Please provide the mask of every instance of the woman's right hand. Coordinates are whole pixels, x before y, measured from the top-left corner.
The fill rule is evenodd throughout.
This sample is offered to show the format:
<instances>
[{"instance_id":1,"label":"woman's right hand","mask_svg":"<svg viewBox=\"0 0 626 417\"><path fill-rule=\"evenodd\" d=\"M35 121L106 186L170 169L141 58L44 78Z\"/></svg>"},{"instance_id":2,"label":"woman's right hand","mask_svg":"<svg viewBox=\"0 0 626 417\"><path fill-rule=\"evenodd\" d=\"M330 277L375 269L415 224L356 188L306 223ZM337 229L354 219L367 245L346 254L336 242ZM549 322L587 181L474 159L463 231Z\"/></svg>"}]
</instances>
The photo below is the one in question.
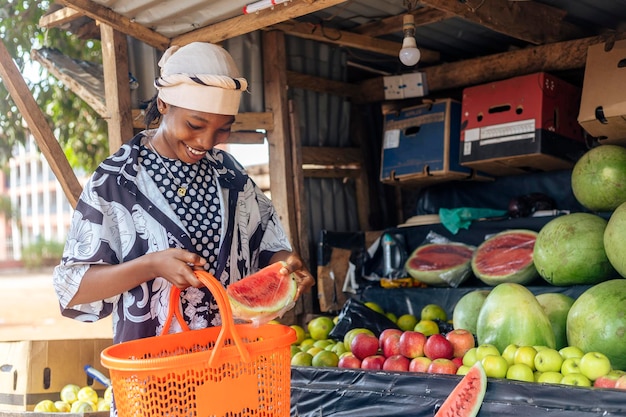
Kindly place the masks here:
<instances>
[{"instance_id":1,"label":"woman's right hand","mask_svg":"<svg viewBox=\"0 0 626 417\"><path fill-rule=\"evenodd\" d=\"M150 266L151 275L154 277L162 277L181 290L191 286L198 288L204 286L197 277L193 270L196 269L202 269L206 263L205 259L196 254L183 249L175 248L170 248L165 250L150 253L145 255L147 261Z\"/></svg>"}]
</instances>

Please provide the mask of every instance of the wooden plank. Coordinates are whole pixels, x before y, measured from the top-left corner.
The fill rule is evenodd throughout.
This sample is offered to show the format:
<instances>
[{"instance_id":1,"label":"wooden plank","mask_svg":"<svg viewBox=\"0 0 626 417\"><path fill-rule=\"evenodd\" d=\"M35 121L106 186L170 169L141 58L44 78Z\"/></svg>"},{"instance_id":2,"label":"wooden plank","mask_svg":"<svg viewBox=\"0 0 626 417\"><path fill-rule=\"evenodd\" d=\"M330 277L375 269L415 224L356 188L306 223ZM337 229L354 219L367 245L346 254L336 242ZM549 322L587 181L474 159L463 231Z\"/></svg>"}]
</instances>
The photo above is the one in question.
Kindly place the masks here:
<instances>
[{"instance_id":1,"label":"wooden plank","mask_svg":"<svg viewBox=\"0 0 626 417\"><path fill-rule=\"evenodd\" d=\"M303 173L304 177L309 178L351 178L355 180L359 178L360 174L358 170L352 169L345 169L334 167L312 168L303 165Z\"/></svg>"},{"instance_id":2,"label":"wooden plank","mask_svg":"<svg viewBox=\"0 0 626 417\"><path fill-rule=\"evenodd\" d=\"M48 29L62 26L75 20L83 16L83 14L79 11L68 7L64 7L49 14L48 14L41 17L38 23L39 27Z\"/></svg>"},{"instance_id":3,"label":"wooden plank","mask_svg":"<svg viewBox=\"0 0 626 417\"><path fill-rule=\"evenodd\" d=\"M243 112L245 113L240 113L235 116L235 121L230 132L254 133L258 130L270 131L273 130L273 115L269 112ZM132 109L132 121L134 129L145 129L146 127L144 122L145 112L143 109ZM150 128L156 128L159 124L153 124ZM263 138L264 134L260 133Z\"/></svg>"},{"instance_id":4,"label":"wooden plank","mask_svg":"<svg viewBox=\"0 0 626 417\"><path fill-rule=\"evenodd\" d=\"M442 0L419 0L421 4L458 16L502 34L537 45L556 42L583 36L584 32L574 25L563 20L566 13L562 10L533 1L487 0L481 0L474 8L470 2Z\"/></svg>"},{"instance_id":5,"label":"wooden plank","mask_svg":"<svg viewBox=\"0 0 626 417\"><path fill-rule=\"evenodd\" d=\"M127 39L126 35L114 29L110 26L102 23L100 26L101 30L101 42L104 77L105 95L107 114L109 149L111 153L115 152L123 143L131 139L134 134L133 128L131 98L130 96Z\"/></svg>"},{"instance_id":6,"label":"wooden plank","mask_svg":"<svg viewBox=\"0 0 626 417\"><path fill-rule=\"evenodd\" d=\"M302 16L345 2L347 0L293 0L276 6L272 9L267 9L251 14L239 16L180 35L172 39L172 44L179 45L184 45L196 41L201 41L218 43L224 40L265 28L283 21L296 18Z\"/></svg>"},{"instance_id":7,"label":"wooden plank","mask_svg":"<svg viewBox=\"0 0 626 417\"><path fill-rule=\"evenodd\" d=\"M402 32L403 22L403 14L386 18L367 23L352 29L351 32L357 33L373 37L377 37L394 33ZM424 26L442 21L454 16L443 11L426 7L415 10L409 13L414 16L416 26Z\"/></svg>"},{"instance_id":8,"label":"wooden plank","mask_svg":"<svg viewBox=\"0 0 626 417\"><path fill-rule=\"evenodd\" d=\"M165 50L170 44L170 39L154 31L119 14L108 8L90 0L59 0L58 2L64 5L72 8L80 12L98 22L107 24L118 31L131 36L149 45L161 50Z\"/></svg>"},{"instance_id":9,"label":"wooden plank","mask_svg":"<svg viewBox=\"0 0 626 417\"><path fill-rule=\"evenodd\" d=\"M542 71L561 71L584 68L586 61L587 48L592 45L605 42L610 39L626 39L626 32L597 36L533 47L488 56L435 66L427 67L422 70L426 75L429 91L433 92L464 87ZM355 98L356 102L367 103L384 101L383 77L378 77L367 80L360 84L360 92Z\"/></svg>"},{"instance_id":10,"label":"wooden plank","mask_svg":"<svg viewBox=\"0 0 626 417\"><path fill-rule=\"evenodd\" d=\"M340 30L329 28L305 22L292 22L277 23L270 28L280 30L291 36L347 47L351 47L389 56L397 56L401 48L401 42L395 42L371 37ZM424 63L430 63L437 62L441 59L439 52L429 50L420 48L421 56L420 61Z\"/></svg>"},{"instance_id":11,"label":"wooden plank","mask_svg":"<svg viewBox=\"0 0 626 417\"><path fill-rule=\"evenodd\" d=\"M82 187L68 161L52 131L43 113L35 101L4 43L0 39L0 77L8 90L35 139L40 150L48 162L52 171L58 180L71 206L75 207L81 192Z\"/></svg>"},{"instance_id":12,"label":"wooden plank","mask_svg":"<svg viewBox=\"0 0 626 417\"><path fill-rule=\"evenodd\" d=\"M241 131L239 132L233 132L229 135L228 143L237 144L264 144L266 135L264 133L258 132Z\"/></svg>"},{"instance_id":13,"label":"wooden plank","mask_svg":"<svg viewBox=\"0 0 626 417\"><path fill-rule=\"evenodd\" d=\"M295 214L298 233L298 251L305 265L310 265L309 242L309 232L308 234L309 225L308 202L306 198L307 193L304 184L304 177L302 168L302 150L300 134L300 127L299 120L294 101L289 100L290 139L292 158L292 165L294 168L294 198Z\"/></svg>"},{"instance_id":14,"label":"wooden plank","mask_svg":"<svg viewBox=\"0 0 626 417\"><path fill-rule=\"evenodd\" d=\"M287 82L290 88L299 88L312 91L340 96L350 97L358 94L359 90L356 85L344 82L336 81L291 71L287 71Z\"/></svg>"},{"instance_id":15,"label":"wooden plank","mask_svg":"<svg viewBox=\"0 0 626 417\"><path fill-rule=\"evenodd\" d=\"M355 147L302 147L302 164L309 165L347 167L354 169L359 169L362 165L362 161L360 149Z\"/></svg>"}]
</instances>

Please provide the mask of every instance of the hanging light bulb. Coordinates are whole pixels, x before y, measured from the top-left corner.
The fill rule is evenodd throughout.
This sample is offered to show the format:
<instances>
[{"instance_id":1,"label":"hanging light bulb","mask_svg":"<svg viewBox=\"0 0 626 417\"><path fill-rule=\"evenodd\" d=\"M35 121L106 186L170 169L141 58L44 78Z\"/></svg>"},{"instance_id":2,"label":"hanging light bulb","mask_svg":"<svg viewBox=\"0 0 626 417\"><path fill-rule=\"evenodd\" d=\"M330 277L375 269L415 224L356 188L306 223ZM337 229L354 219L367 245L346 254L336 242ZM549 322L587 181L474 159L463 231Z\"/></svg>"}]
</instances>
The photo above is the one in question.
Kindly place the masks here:
<instances>
[{"instance_id":1,"label":"hanging light bulb","mask_svg":"<svg viewBox=\"0 0 626 417\"><path fill-rule=\"evenodd\" d=\"M402 63L407 66L413 66L417 64L421 55L419 50L417 47L415 37L415 27L414 16L410 14L403 15L403 28L404 38L402 43L402 47L399 53L399 58Z\"/></svg>"}]
</instances>

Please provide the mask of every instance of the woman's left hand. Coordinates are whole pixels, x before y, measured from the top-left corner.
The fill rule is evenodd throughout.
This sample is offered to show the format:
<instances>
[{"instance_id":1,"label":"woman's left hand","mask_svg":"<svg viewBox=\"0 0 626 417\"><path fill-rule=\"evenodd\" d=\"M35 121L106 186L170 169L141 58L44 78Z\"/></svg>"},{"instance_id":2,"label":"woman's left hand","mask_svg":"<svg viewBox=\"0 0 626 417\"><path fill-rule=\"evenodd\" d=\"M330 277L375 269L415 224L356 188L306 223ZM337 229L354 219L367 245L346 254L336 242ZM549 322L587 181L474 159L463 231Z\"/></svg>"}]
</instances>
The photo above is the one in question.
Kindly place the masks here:
<instances>
[{"instance_id":1,"label":"woman's left hand","mask_svg":"<svg viewBox=\"0 0 626 417\"><path fill-rule=\"evenodd\" d=\"M282 268L280 272L285 275L294 274L297 280L297 286L296 299L300 297L304 293L308 292L312 288L315 283L315 281L312 275L304 265L301 258L297 254L285 252L276 253L272 259L273 263L282 260L286 263L286 266ZM288 256L277 259L274 258L282 253Z\"/></svg>"}]
</instances>

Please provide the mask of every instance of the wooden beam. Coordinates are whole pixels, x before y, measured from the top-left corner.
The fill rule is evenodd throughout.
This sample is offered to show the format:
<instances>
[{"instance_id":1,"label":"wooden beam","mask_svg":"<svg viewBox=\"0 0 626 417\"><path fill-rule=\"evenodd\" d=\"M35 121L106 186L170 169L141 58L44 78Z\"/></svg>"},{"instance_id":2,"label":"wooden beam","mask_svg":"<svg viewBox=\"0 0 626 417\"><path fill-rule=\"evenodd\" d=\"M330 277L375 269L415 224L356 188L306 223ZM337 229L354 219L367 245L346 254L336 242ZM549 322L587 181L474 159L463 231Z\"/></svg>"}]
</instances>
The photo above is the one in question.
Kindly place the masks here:
<instances>
[{"instance_id":1,"label":"wooden beam","mask_svg":"<svg viewBox=\"0 0 626 417\"><path fill-rule=\"evenodd\" d=\"M563 20L566 13L562 10L534 1L486 0L479 2L467 2L444 0L420 0L420 4L452 14L502 34L536 45L556 42L583 36L583 32L576 26ZM475 7L471 7L475 3L479 3Z\"/></svg>"},{"instance_id":2,"label":"wooden beam","mask_svg":"<svg viewBox=\"0 0 626 417\"><path fill-rule=\"evenodd\" d=\"M134 135L129 80L128 52L127 47L127 36L106 24L101 24L101 44L104 75L105 97L107 114L109 149L111 153L115 152L123 143L131 139Z\"/></svg>"},{"instance_id":3,"label":"wooden beam","mask_svg":"<svg viewBox=\"0 0 626 417\"><path fill-rule=\"evenodd\" d=\"M272 25L272 29L279 30L289 35L297 37L346 47L350 47L389 56L397 56L402 46L400 42L389 41L335 29L327 28L309 23L292 21ZM429 50L420 48L421 56L420 62L429 63L437 62L441 59L439 52Z\"/></svg>"},{"instance_id":4,"label":"wooden beam","mask_svg":"<svg viewBox=\"0 0 626 417\"><path fill-rule=\"evenodd\" d=\"M258 133L254 131L261 130L269 131L273 130L273 116L271 112L247 112L243 113L240 113L235 116L235 121L231 130L233 132L243 132ZM146 127L144 123L145 111L142 109L133 109L132 113L133 129L145 129ZM157 127L156 124L150 127Z\"/></svg>"},{"instance_id":5,"label":"wooden beam","mask_svg":"<svg viewBox=\"0 0 626 417\"><path fill-rule=\"evenodd\" d=\"M402 33L403 21L403 14L373 21L359 26L350 30L352 32L373 37L377 37L394 33ZM455 16L440 10L424 7L410 12L414 17L416 26L424 26L439 22Z\"/></svg>"},{"instance_id":6,"label":"wooden beam","mask_svg":"<svg viewBox=\"0 0 626 417\"><path fill-rule=\"evenodd\" d=\"M287 71L287 82L289 87L303 89L320 93L325 93L340 96L351 97L357 95L359 91L358 87L354 84L326 79L327 78L318 77L291 71Z\"/></svg>"},{"instance_id":7,"label":"wooden beam","mask_svg":"<svg viewBox=\"0 0 626 417\"><path fill-rule=\"evenodd\" d=\"M41 17L38 23L39 27L48 29L51 28L60 27L77 19L83 16L83 13L77 10L68 7L64 7L49 14L48 14Z\"/></svg>"},{"instance_id":8,"label":"wooden beam","mask_svg":"<svg viewBox=\"0 0 626 417\"><path fill-rule=\"evenodd\" d=\"M302 147L302 165L333 166L345 168L350 166L350 169L359 169L362 165L362 160L360 148L350 147Z\"/></svg>"},{"instance_id":9,"label":"wooden beam","mask_svg":"<svg viewBox=\"0 0 626 417\"><path fill-rule=\"evenodd\" d=\"M271 9L262 10L256 13L239 16L180 35L173 38L171 43L177 45L184 45L196 41L201 41L218 43L224 40L265 28L283 21L303 16L344 2L347 0L293 0L276 6Z\"/></svg>"},{"instance_id":10,"label":"wooden beam","mask_svg":"<svg viewBox=\"0 0 626 417\"><path fill-rule=\"evenodd\" d=\"M88 104L93 110L97 112L100 117L104 118L108 117L108 113L105 102L101 96L94 94L90 91L81 83L77 81L67 73L62 71L37 50L31 50L31 58L39 63L51 74L65 85L69 89Z\"/></svg>"},{"instance_id":11,"label":"wooden beam","mask_svg":"<svg viewBox=\"0 0 626 417\"><path fill-rule=\"evenodd\" d=\"M38 106L2 40L0 40L0 77L12 97L34 138L60 184L71 206L75 208L81 192L82 188L61 147L54 135L42 111Z\"/></svg>"},{"instance_id":12,"label":"wooden beam","mask_svg":"<svg viewBox=\"0 0 626 417\"><path fill-rule=\"evenodd\" d=\"M459 88L541 71L561 71L584 68L586 61L587 48L592 45L605 42L610 39L626 39L626 32L615 34L609 34L527 48L519 50L425 68L421 71L425 73L430 92ZM377 102L384 101L383 77L376 77L368 80L360 84L360 93L355 99L360 102Z\"/></svg>"},{"instance_id":13,"label":"wooden beam","mask_svg":"<svg viewBox=\"0 0 626 417\"><path fill-rule=\"evenodd\" d=\"M117 13L110 9L90 0L59 0L58 2L64 5L75 9L94 20L108 25L120 32L133 37L149 45L161 50L165 50L170 44L170 39L156 32Z\"/></svg>"}]
</instances>

